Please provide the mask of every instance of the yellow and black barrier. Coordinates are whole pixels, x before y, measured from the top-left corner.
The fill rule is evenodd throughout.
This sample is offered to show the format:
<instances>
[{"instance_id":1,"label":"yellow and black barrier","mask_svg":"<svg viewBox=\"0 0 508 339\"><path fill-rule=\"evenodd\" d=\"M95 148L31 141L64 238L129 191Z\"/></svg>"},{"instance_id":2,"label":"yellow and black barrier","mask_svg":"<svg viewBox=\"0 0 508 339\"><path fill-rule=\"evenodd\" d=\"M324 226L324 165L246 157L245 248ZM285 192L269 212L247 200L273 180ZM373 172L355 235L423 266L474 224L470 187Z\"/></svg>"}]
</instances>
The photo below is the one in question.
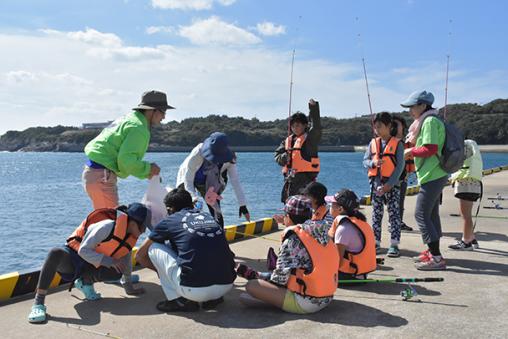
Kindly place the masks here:
<instances>
[{"instance_id":1,"label":"yellow and black barrier","mask_svg":"<svg viewBox=\"0 0 508 339\"><path fill-rule=\"evenodd\" d=\"M13 272L0 275L0 302L16 297L28 294L34 292L36 288L41 270L29 270L22 272ZM228 242L250 239L249 235L261 234L272 232L278 230L278 223L272 218L266 218L255 221L241 223L243 224L225 226L225 234ZM54 277L49 288L52 288L70 283L62 280L58 272ZM135 256L138 248L134 248L132 252L132 261L134 267L136 265Z\"/></svg>"},{"instance_id":2,"label":"yellow and black barrier","mask_svg":"<svg viewBox=\"0 0 508 339\"><path fill-rule=\"evenodd\" d=\"M485 176L502 171L507 170L508 170L508 165L503 165L505 166L500 166L489 169L483 170L482 175ZM416 195L419 191L420 187L420 185L413 185L415 186L410 186L408 187L406 192L406 196ZM360 200L360 204L363 205L371 205L371 196L369 195L365 195L367 196L363 196ZM451 184L450 180L447 185Z\"/></svg>"}]
</instances>

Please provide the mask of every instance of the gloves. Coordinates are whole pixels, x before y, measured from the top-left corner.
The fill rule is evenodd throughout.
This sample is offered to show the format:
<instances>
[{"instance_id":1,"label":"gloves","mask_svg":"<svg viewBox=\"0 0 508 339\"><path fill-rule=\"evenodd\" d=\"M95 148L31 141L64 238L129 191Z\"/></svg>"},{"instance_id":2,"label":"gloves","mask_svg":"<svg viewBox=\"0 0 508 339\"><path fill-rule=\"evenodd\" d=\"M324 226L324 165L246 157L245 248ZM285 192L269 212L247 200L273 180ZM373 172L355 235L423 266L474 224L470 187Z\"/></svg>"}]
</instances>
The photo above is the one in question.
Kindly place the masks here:
<instances>
[{"instance_id":1,"label":"gloves","mask_svg":"<svg viewBox=\"0 0 508 339\"><path fill-rule=\"evenodd\" d=\"M239 209L239 217L242 217L240 216L245 215L245 219L246 217L247 221L250 221L250 215L248 210L246 206L244 205L245 206L240 206Z\"/></svg>"}]
</instances>

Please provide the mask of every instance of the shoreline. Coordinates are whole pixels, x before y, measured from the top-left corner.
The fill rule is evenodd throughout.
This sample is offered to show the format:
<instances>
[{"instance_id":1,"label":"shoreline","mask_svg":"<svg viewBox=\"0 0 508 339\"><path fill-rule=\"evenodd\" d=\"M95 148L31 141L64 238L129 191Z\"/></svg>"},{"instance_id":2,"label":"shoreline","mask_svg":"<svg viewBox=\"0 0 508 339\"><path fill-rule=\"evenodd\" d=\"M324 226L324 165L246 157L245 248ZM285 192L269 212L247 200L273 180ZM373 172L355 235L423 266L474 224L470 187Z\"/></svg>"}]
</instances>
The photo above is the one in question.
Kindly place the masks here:
<instances>
[{"instance_id":1,"label":"shoreline","mask_svg":"<svg viewBox=\"0 0 508 339\"><path fill-rule=\"evenodd\" d=\"M36 152L43 153L41 152L70 153L79 153L83 152L83 145L73 145L71 148L70 145L65 145L68 147L58 147L55 149L40 149L38 150L30 149L14 151L1 151L0 153L29 152ZM341 145L335 146L325 145L319 147L319 152L324 153L333 153L356 152L365 152L366 146ZM154 153L178 153L189 152L196 146L161 146L158 145L154 146L150 146L147 152ZM278 145L272 146L231 146L232 150L239 153L246 152L270 152L268 153L274 152ZM481 152L490 153L508 153L508 144L502 145L479 145Z\"/></svg>"}]
</instances>

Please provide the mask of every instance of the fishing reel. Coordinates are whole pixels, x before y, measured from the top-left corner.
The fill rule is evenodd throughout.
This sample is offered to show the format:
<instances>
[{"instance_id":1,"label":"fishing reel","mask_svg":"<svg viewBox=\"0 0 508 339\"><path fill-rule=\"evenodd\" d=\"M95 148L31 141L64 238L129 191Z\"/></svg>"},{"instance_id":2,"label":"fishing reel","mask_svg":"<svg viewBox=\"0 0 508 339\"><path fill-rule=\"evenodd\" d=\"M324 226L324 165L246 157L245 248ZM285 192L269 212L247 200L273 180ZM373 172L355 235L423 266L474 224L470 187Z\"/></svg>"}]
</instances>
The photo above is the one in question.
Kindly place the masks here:
<instances>
[{"instance_id":1,"label":"fishing reel","mask_svg":"<svg viewBox=\"0 0 508 339\"><path fill-rule=\"evenodd\" d=\"M403 301L412 301L421 302L421 300L419 299L411 300L414 298L418 296L418 294L415 288L410 284L408 284L406 288L402 291L400 293L401 296Z\"/></svg>"}]
</instances>

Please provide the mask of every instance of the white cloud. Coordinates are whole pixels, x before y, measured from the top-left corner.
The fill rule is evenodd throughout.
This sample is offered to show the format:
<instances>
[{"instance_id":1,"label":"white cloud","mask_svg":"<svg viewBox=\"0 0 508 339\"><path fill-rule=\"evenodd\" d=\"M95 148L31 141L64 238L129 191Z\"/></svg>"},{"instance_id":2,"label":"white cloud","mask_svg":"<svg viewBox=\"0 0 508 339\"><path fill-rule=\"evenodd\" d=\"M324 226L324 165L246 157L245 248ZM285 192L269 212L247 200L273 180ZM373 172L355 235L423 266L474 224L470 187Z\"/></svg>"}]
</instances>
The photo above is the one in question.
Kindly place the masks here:
<instances>
[{"instance_id":1,"label":"white cloud","mask_svg":"<svg viewBox=\"0 0 508 339\"><path fill-rule=\"evenodd\" d=\"M163 33L170 34L175 32L175 31L174 27L170 26L150 26L145 29L145 32L150 35L159 33Z\"/></svg>"},{"instance_id":2,"label":"white cloud","mask_svg":"<svg viewBox=\"0 0 508 339\"><path fill-rule=\"evenodd\" d=\"M260 44L241 48L221 45L199 45L180 47L164 45L147 47L135 46L105 47L100 43L94 44L72 39L64 32L54 35L0 34L0 50L9 50L9 53L0 53L0 115L3 119L0 128L0 135L11 129L23 129L33 126L80 125L84 122L112 120L126 113L139 102L141 93L151 88L167 92L169 103L179 108L168 113L167 120L180 119L214 113L250 118L254 116L262 120L284 119L287 114L291 51L271 50ZM320 101L323 116L343 117L369 113L361 65L334 62L313 58L302 49L297 55L294 67L293 110L306 111L308 99L312 97ZM434 92L438 105L442 105L444 90L444 69L442 64L422 64L417 68L406 68L401 64L398 72L391 70L369 73L374 112L385 110L400 111L399 102L415 89L426 88ZM506 95L508 73L504 71L477 73L473 71L454 70L450 75L450 102L485 102ZM39 51L34 58L34 51Z\"/></svg>"},{"instance_id":3,"label":"white cloud","mask_svg":"<svg viewBox=\"0 0 508 339\"><path fill-rule=\"evenodd\" d=\"M222 21L218 16L213 16L207 19L195 21L192 25L179 27L179 35L188 39L195 45L249 45L261 43L261 39L248 31L229 23Z\"/></svg>"},{"instance_id":4,"label":"white cloud","mask_svg":"<svg viewBox=\"0 0 508 339\"><path fill-rule=\"evenodd\" d=\"M119 47L122 45L122 41L117 35L110 33L102 33L94 29L86 28L86 31L64 32L48 29L40 30L48 35L61 36L65 36L73 40L79 41L87 43L94 45L100 45L106 47Z\"/></svg>"},{"instance_id":5,"label":"white cloud","mask_svg":"<svg viewBox=\"0 0 508 339\"><path fill-rule=\"evenodd\" d=\"M134 61L148 59L159 59L164 57L165 53L156 48L148 47L124 46L122 41L117 35L110 33L103 33L87 27L85 31L81 31L65 32L47 29L40 31L54 38L67 39L88 45L88 49L85 51L86 55L106 60L107 59L114 59L120 61Z\"/></svg>"},{"instance_id":6,"label":"white cloud","mask_svg":"<svg viewBox=\"0 0 508 339\"><path fill-rule=\"evenodd\" d=\"M281 25L275 25L274 23L270 22L261 22L263 23L258 23L256 26L256 30L261 34L267 36L274 36L284 34L286 33L286 29L285 26Z\"/></svg>"},{"instance_id":7,"label":"white cloud","mask_svg":"<svg viewBox=\"0 0 508 339\"><path fill-rule=\"evenodd\" d=\"M160 59L164 58L165 54L164 52L156 48L146 47L123 47L121 48L114 48L110 49L104 48L97 48L89 49L86 53L90 56L99 58L107 60L108 59L114 59L120 61L144 61L150 59Z\"/></svg>"},{"instance_id":8,"label":"white cloud","mask_svg":"<svg viewBox=\"0 0 508 339\"><path fill-rule=\"evenodd\" d=\"M152 5L154 8L167 9L192 10L208 10L213 7L214 1L224 6L229 6L236 2L236 0L174 0L152 0Z\"/></svg>"}]
</instances>

